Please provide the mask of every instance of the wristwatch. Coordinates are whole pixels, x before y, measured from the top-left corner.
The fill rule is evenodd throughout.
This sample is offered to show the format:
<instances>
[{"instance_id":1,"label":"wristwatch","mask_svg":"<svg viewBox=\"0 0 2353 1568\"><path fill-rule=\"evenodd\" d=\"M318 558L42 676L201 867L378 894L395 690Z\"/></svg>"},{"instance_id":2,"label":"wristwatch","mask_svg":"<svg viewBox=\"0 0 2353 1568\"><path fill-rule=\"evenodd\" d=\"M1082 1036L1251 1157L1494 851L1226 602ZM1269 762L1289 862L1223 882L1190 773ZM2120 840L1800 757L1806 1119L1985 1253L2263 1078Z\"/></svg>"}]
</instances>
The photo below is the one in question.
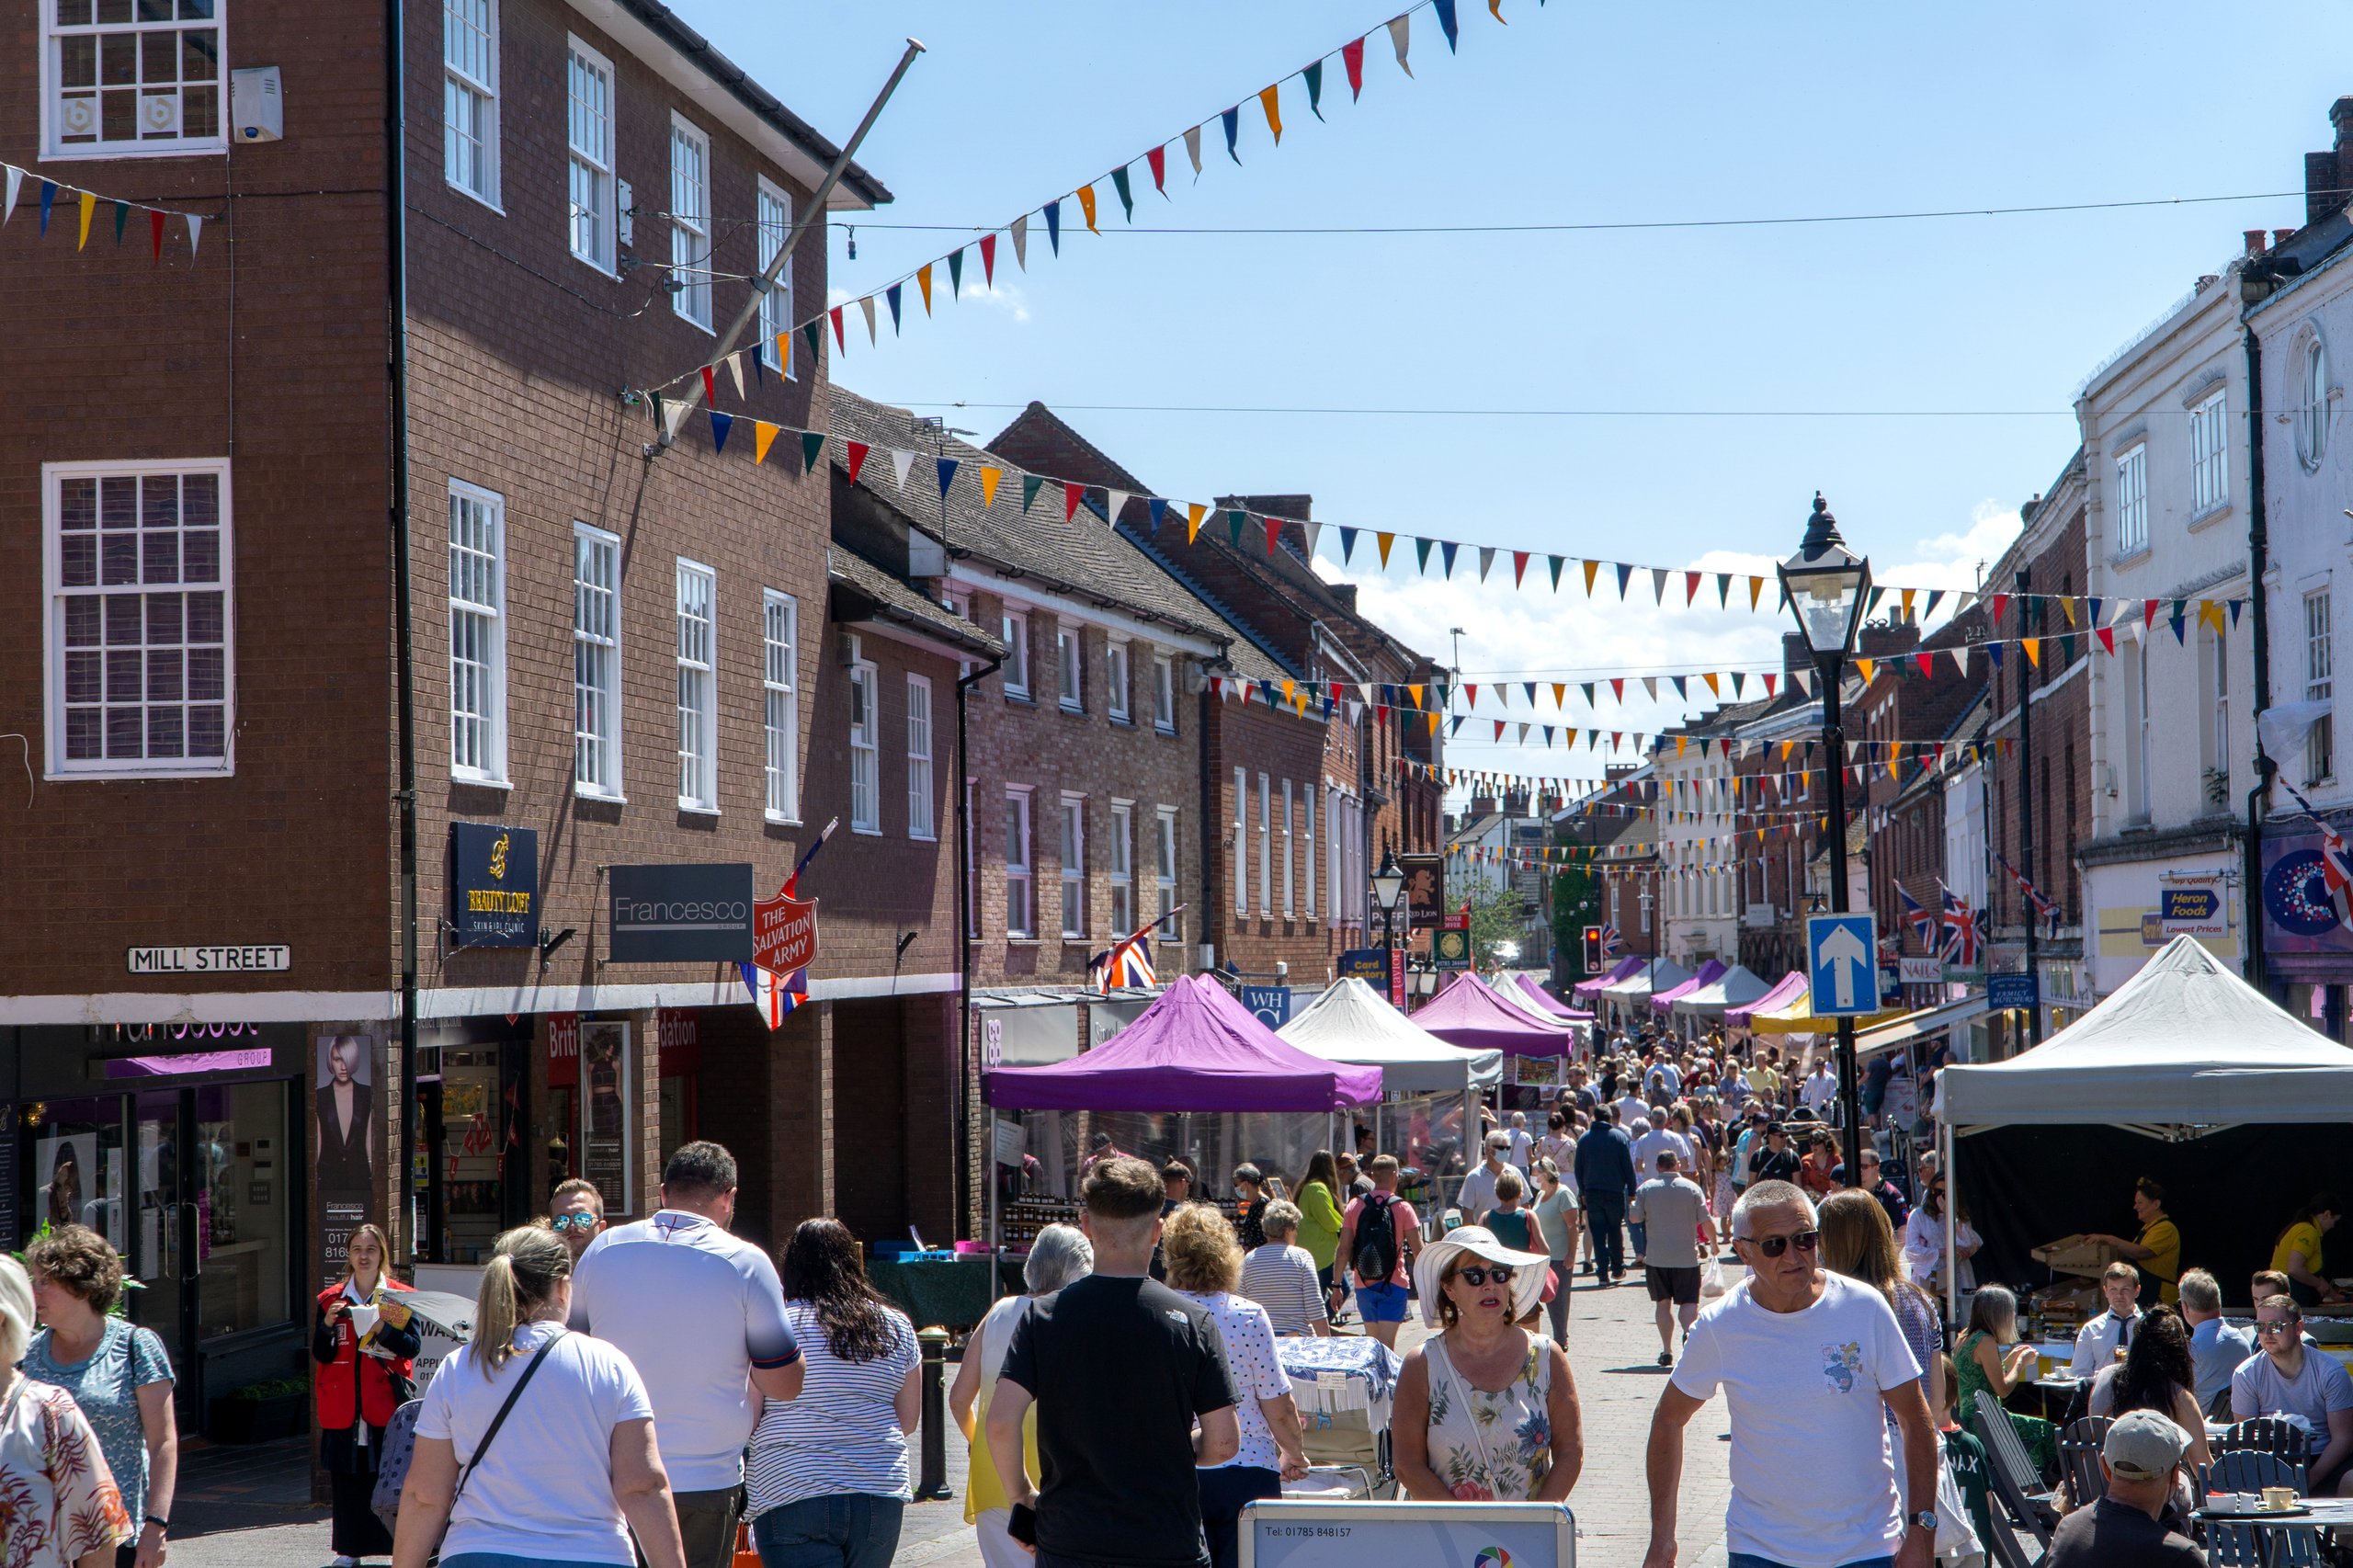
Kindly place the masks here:
<instances>
[{"instance_id":1,"label":"wristwatch","mask_svg":"<svg viewBox=\"0 0 2353 1568\"><path fill-rule=\"evenodd\" d=\"M1938 1516L1934 1510L1925 1510L1911 1515L1908 1521L1911 1526L1928 1531L1933 1535L1937 1529L1938 1522Z\"/></svg>"}]
</instances>

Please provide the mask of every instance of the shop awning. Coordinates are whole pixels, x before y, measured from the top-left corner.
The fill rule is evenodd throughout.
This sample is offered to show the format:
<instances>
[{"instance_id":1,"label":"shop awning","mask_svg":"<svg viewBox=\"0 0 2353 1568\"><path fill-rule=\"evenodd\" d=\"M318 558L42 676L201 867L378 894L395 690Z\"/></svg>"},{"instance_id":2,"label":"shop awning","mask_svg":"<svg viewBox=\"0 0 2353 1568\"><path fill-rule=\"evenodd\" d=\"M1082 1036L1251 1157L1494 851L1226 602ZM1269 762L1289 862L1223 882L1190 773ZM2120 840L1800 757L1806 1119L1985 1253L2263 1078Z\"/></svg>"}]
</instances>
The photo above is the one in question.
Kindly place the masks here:
<instances>
[{"instance_id":1,"label":"shop awning","mask_svg":"<svg viewBox=\"0 0 2353 1568\"><path fill-rule=\"evenodd\" d=\"M1413 1023L1450 1044L1466 1049L1498 1051L1511 1055L1560 1057L1570 1054L1574 1043L1574 1026L1564 1021L1547 1022L1501 994L1468 971L1459 975L1412 1017Z\"/></svg>"},{"instance_id":2,"label":"shop awning","mask_svg":"<svg viewBox=\"0 0 2353 1568\"><path fill-rule=\"evenodd\" d=\"M1624 957L1606 973L1579 983L1572 988L1578 996L1589 998L1608 987L1627 978L1643 968L1647 960L1638 956Z\"/></svg>"},{"instance_id":3,"label":"shop awning","mask_svg":"<svg viewBox=\"0 0 2353 1568\"><path fill-rule=\"evenodd\" d=\"M1711 959L1704 963L1697 973L1677 986L1654 993L1650 999L1652 1009L1659 1013L1670 1012L1678 999L1713 984L1727 972L1727 967L1721 960Z\"/></svg>"},{"instance_id":4,"label":"shop awning","mask_svg":"<svg viewBox=\"0 0 2353 1568\"><path fill-rule=\"evenodd\" d=\"M1278 1037L1213 980L1204 976L1185 976L1171 984L1157 1002L1110 1040L1079 1057L1051 1065L1002 1069L983 1074L983 1098L997 1108L1161 1112L1300 1111L1322 1113L1379 1100L1382 1076L1378 1067L1343 1065L1302 1051Z\"/></svg>"},{"instance_id":5,"label":"shop awning","mask_svg":"<svg viewBox=\"0 0 2353 1568\"><path fill-rule=\"evenodd\" d=\"M1338 981L1277 1033L1280 1039L1302 1051L1328 1061L1379 1067L1384 1092L1453 1092L1491 1087L1502 1079L1501 1053L1495 1050L1461 1050L1418 1027L1358 978Z\"/></svg>"},{"instance_id":6,"label":"shop awning","mask_svg":"<svg viewBox=\"0 0 2353 1568\"><path fill-rule=\"evenodd\" d=\"M1709 984L1699 986L1673 1000L1672 1008L1677 1014L1712 1017L1724 1016L1730 1007L1756 1001L1773 989L1768 983L1744 966L1735 964Z\"/></svg>"},{"instance_id":7,"label":"shop awning","mask_svg":"<svg viewBox=\"0 0 2353 1568\"><path fill-rule=\"evenodd\" d=\"M1760 1007L1751 1015L1747 1025L1754 1034L1824 1035L1836 1032L1836 1018L1812 1013L1809 988L1801 990L1794 1000L1768 1012ZM1904 1016L1903 1008L1892 1008L1853 1020L1858 1030L1875 1028L1893 1022Z\"/></svg>"},{"instance_id":8,"label":"shop awning","mask_svg":"<svg viewBox=\"0 0 2353 1568\"><path fill-rule=\"evenodd\" d=\"M1773 1012L1795 1003L1802 1003L1808 994L1808 983L1803 971L1791 971L1763 995L1747 1004L1728 1008L1724 1016L1727 1026L1733 1028L1748 1028L1755 1016Z\"/></svg>"},{"instance_id":9,"label":"shop awning","mask_svg":"<svg viewBox=\"0 0 2353 1568\"><path fill-rule=\"evenodd\" d=\"M1856 1052L1858 1059L1883 1051L1899 1047L1982 1015L1987 1008L1986 993L1977 991L1965 998L1906 1014L1857 1036Z\"/></svg>"}]
</instances>

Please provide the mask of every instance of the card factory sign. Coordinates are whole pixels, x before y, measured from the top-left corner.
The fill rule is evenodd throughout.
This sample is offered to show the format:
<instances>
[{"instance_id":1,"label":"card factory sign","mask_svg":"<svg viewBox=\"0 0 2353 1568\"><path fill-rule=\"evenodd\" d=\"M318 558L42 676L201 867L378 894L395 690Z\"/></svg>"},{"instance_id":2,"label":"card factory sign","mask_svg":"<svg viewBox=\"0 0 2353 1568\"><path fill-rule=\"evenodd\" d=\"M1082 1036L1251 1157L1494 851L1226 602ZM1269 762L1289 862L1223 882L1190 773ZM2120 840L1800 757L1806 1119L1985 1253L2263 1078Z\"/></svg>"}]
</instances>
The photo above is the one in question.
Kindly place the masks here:
<instances>
[{"instance_id":1,"label":"card factory sign","mask_svg":"<svg viewBox=\"0 0 2353 1568\"><path fill-rule=\"evenodd\" d=\"M227 974L288 971L290 967L290 947L284 945L258 944L218 946L132 947L128 951L128 972L136 975Z\"/></svg>"}]
</instances>

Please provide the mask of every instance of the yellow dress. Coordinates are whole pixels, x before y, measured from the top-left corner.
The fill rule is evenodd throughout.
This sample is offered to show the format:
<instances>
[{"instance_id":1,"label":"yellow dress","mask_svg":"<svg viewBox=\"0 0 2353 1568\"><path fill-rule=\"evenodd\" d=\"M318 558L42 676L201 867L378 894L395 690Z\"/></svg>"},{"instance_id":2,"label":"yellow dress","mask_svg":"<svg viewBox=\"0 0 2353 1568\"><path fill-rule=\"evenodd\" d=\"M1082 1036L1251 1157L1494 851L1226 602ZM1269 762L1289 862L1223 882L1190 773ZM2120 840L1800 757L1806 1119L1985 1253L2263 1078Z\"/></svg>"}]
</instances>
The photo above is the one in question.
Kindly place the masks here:
<instances>
[{"instance_id":1,"label":"yellow dress","mask_svg":"<svg viewBox=\"0 0 2353 1568\"><path fill-rule=\"evenodd\" d=\"M969 1467L963 1516L967 1523L975 1522L983 1511L1010 1509L1011 1502L990 1453L986 1438L988 1409L1017 1319L1027 1308L1029 1297L1012 1297L999 1301L972 1335L965 1353L982 1356L983 1385L975 1403L973 1435L969 1441ZM1040 1472L1036 1433L1037 1412L1034 1401L1023 1418L1025 1465L1033 1478Z\"/></svg>"}]
</instances>

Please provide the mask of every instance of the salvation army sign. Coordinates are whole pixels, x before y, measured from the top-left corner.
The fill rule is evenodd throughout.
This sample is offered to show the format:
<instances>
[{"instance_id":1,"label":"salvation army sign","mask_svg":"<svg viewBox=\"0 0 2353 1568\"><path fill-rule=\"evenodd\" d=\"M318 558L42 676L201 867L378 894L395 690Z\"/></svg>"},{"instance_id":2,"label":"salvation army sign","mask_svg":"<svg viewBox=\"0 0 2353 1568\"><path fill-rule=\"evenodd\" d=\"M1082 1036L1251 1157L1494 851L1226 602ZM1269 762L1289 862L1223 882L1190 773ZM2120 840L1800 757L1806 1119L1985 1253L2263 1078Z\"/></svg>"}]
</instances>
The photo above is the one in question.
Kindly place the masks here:
<instances>
[{"instance_id":1,"label":"salvation army sign","mask_svg":"<svg viewBox=\"0 0 2353 1568\"><path fill-rule=\"evenodd\" d=\"M780 892L775 899L754 903L754 961L760 967L781 976L807 968L818 952L817 900L794 900Z\"/></svg>"}]
</instances>

